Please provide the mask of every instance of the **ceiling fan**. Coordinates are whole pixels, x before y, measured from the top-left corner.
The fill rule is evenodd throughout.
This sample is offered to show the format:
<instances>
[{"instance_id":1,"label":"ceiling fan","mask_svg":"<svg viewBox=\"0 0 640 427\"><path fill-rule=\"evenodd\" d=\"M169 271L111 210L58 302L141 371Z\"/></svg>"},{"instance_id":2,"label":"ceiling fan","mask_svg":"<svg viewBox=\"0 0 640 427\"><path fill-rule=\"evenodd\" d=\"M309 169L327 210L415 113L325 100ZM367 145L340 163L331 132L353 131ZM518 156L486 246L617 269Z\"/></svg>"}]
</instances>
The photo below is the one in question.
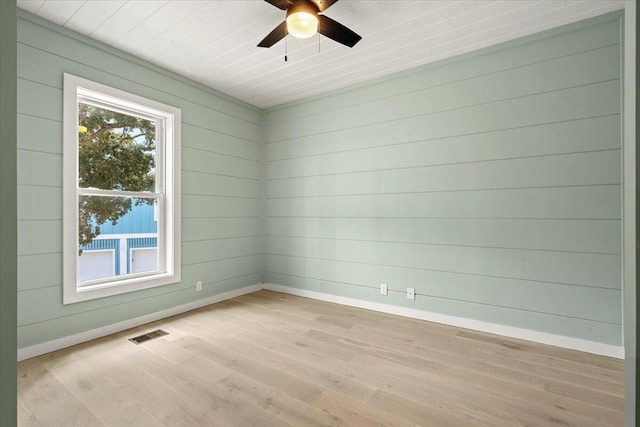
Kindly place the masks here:
<instances>
[{"instance_id":1,"label":"ceiling fan","mask_svg":"<svg viewBox=\"0 0 640 427\"><path fill-rule=\"evenodd\" d=\"M360 36L345 26L320 13L324 11L339 0L264 0L282 10L286 10L286 20L279 25L266 36L258 45L258 47L271 47L286 36L288 34L300 38L308 38L319 33L337 42L347 46L352 47L361 40Z\"/></svg>"}]
</instances>

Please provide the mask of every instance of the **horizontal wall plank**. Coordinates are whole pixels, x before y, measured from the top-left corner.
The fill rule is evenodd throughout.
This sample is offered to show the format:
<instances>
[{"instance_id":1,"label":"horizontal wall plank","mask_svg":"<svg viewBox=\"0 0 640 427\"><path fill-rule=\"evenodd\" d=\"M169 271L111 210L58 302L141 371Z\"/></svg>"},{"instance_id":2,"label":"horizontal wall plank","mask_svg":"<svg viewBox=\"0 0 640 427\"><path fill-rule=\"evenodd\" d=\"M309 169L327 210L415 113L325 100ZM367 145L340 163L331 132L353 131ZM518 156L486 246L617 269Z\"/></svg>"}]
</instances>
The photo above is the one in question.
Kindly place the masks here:
<instances>
[{"instance_id":1,"label":"horizontal wall plank","mask_svg":"<svg viewBox=\"0 0 640 427\"><path fill-rule=\"evenodd\" d=\"M17 191L17 200L18 220L28 220L32 221L37 220L62 220L62 188L58 187L48 187L25 185L19 185Z\"/></svg>"},{"instance_id":2,"label":"horizontal wall plank","mask_svg":"<svg viewBox=\"0 0 640 427\"><path fill-rule=\"evenodd\" d=\"M37 185L55 187L62 187L62 155L32 151L22 150L19 149L17 155L19 167L17 180L19 185Z\"/></svg>"},{"instance_id":3,"label":"horizontal wall plank","mask_svg":"<svg viewBox=\"0 0 640 427\"><path fill-rule=\"evenodd\" d=\"M17 120L18 148L26 150L37 151L56 154L62 154L62 137L51 137L54 135L62 135L62 123L59 121L41 118L22 114L17 114Z\"/></svg>"},{"instance_id":4,"label":"horizontal wall plank","mask_svg":"<svg viewBox=\"0 0 640 427\"><path fill-rule=\"evenodd\" d=\"M621 222L617 220L566 220L453 219L325 218L267 218L266 223L266 235L355 240L433 244L444 245L507 248L616 254L620 254L621 236Z\"/></svg>"},{"instance_id":5,"label":"horizontal wall plank","mask_svg":"<svg viewBox=\"0 0 640 427\"><path fill-rule=\"evenodd\" d=\"M254 217L259 216L259 211L261 204L259 199L216 196L188 195L183 195L182 200L182 218L223 217Z\"/></svg>"},{"instance_id":6,"label":"horizontal wall plank","mask_svg":"<svg viewBox=\"0 0 640 427\"><path fill-rule=\"evenodd\" d=\"M394 76L371 83L365 83L353 89L340 91L326 96L319 96L268 109L264 122L269 125L311 115L337 110L436 86L520 67L525 67L532 64L620 43L620 26L618 21L611 20L592 25L588 25L569 31L562 31L551 36L549 32L522 39L515 48L503 48L496 46L491 50L468 54L460 58L453 58L447 61L441 61L405 71L398 77Z\"/></svg>"},{"instance_id":7,"label":"horizontal wall plank","mask_svg":"<svg viewBox=\"0 0 640 427\"><path fill-rule=\"evenodd\" d=\"M270 179L358 172L472 162L603 150L620 148L620 116L615 115L603 117L529 127L525 132L522 128L409 143L314 155L302 151L306 146L297 147L289 153L295 158L270 161L265 164L265 173Z\"/></svg>"},{"instance_id":8,"label":"horizontal wall plank","mask_svg":"<svg viewBox=\"0 0 640 427\"><path fill-rule=\"evenodd\" d=\"M222 196L252 198L259 198L261 193L261 183L258 181L196 172L185 170L182 174L182 182L183 194L190 195L199 195Z\"/></svg>"},{"instance_id":9,"label":"horizontal wall plank","mask_svg":"<svg viewBox=\"0 0 640 427\"><path fill-rule=\"evenodd\" d=\"M455 313L464 313L463 317L476 320L544 332L551 331L555 334L600 342L612 345L620 346L622 338L620 325L525 311L514 309L474 303L462 300L452 300L433 298L423 298L417 297L415 301L407 300L405 294L392 292L386 297L380 295L378 289L366 288L300 277L288 276L271 273L265 273L265 281L272 283L276 283L286 286L352 298L424 310L424 311L455 316Z\"/></svg>"},{"instance_id":10,"label":"horizontal wall plank","mask_svg":"<svg viewBox=\"0 0 640 427\"><path fill-rule=\"evenodd\" d=\"M249 160L226 156L201 150L197 150L192 148L182 147L182 157L183 169L197 172L221 174L231 176L256 180L260 179L261 173L260 165L257 161Z\"/></svg>"},{"instance_id":11,"label":"horizontal wall plank","mask_svg":"<svg viewBox=\"0 0 640 427\"><path fill-rule=\"evenodd\" d=\"M267 263L271 272L290 276L305 277L322 281L343 283L349 285L378 288L379 283L386 283L392 292L406 292L406 287L413 287L419 297L458 300L462 294L465 301L475 303L595 321L620 324L621 320L617 313L617 307L620 303L621 291L610 289L582 287L578 289L574 286L551 283L529 282L521 280L499 278L477 277L467 275L366 264L359 264L301 257L287 257L276 255L267 255ZM565 304L569 300L573 300L573 304Z\"/></svg>"},{"instance_id":12,"label":"horizontal wall plank","mask_svg":"<svg viewBox=\"0 0 640 427\"><path fill-rule=\"evenodd\" d=\"M215 240L208 240L193 242L186 242L182 244L182 266L189 264L205 263L257 254L261 249L261 240L259 236L230 238ZM20 291L25 290L56 286L60 287L62 283L62 252L37 255L23 255L18 257L18 270ZM259 266L254 258L252 270Z\"/></svg>"},{"instance_id":13,"label":"horizontal wall plank","mask_svg":"<svg viewBox=\"0 0 640 427\"><path fill-rule=\"evenodd\" d=\"M62 101L63 97L61 89L41 84L18 77L17 86L18 95L17 102L17 108L18 114L23 114L56 121L62 122Z\"/></svg>"},{"instance_id":14,"label":"horizontal wall plank","mask_svg":"<svg viewBox=\"0 0 640 427\"><path fill-rule=\"evenodd\" d=\"M18 239L18 255L29 255L55 253L62 251L62 220L49 220L47 221L18 221L17 227Z\"/></svg>"},{"instance_id":15,"label":"horizontal wall plank","mask_svg":"<svg viewBox=\"0 0 640 427\"><path fill-rule=\"evenodd\" d=\"M54 253L36 255L23 255L18 257L18 287L19 291L52 286L61 286L62 282L62 252Z\"/></svg>"},{"instance_id":16,"label":"horizontal wall plank","mask_svg":"<svg viewBox=\"0 0 640 427\"><path fill-rule=\"evenodd\" d=\"M195 289L191 287L174 292L147 297L144 301L136 298L117 305L109 305L78 313L18 327L18 347L22 348L43 342L43 335L46 341L69 336L69 325L80 324L85 326L85 331L133 318L160 311L193 301ZM198 293L198 297L205 298L221 293L259 283L261 274L254 273L239 277L224 280L203 286L203 291Z\"/></svg>"},{"instance_id":17,"label":"horizontal wall plank","mask_svg":"<svg viewBox=\"0 0 640 427\"><path fill-rule=\"evenodd\" d=\"M209 262L215 260L219 257L236 257L252 255L257 255L261 253L261 238L258 234L258 236L232 238L187 242L183 243L182 248L182 255L183 265L188 264L188 265Z\"/></svg>"},{"instance_id":18,"label":"horizontal wall plank","mask_svg":"<svg viewBox=\"0 0 640 427\"><path fill-rule=\"evenodd\" d=\"M260 146L258 143L228 135L208 129L184 123L182 129L182 139L183 147L189 147L195 149L252 160L259 161L260 151Z\"/></svg>"},{"instance_id":19,"label":"horizontal wall plank","mask_svg":"<svg viewBox=\"0 0 640 427\"><path fill-rule=\"evenodd\" d=\"M183 281L179 284L163 286L141 291L131 294L124 294L88 301L82 304L51 304L50 301L61 300L62 296L61 287L50 287L39 289L20 291L18 295L18 327L63 317L67 317L89 311L94 311L108 307L117 311L118 306L129 303L129 300L135 300L146 309L146 301L165 295L166 303L171 300L170 295L185 288L195 295L195 281L200 280L207 284L243 276L249 272L253 273L260 256L248 256L209 262L207 265L200 264L183 267ZM207 296L201 297L199 292L198 297L203 298Z\"/></svg>"},{"instance_id":20,"label":"horizontal wall plank","mask_svg":"<svg viewBox=\"0 0 640 427\"><path fill-rule=\"evenodd\" d=\"M576 219L620 219L621 188L618 184L575 187L562 187L472 191L440 192L427 193L329 196L293 198L272 198L266 200L266 217L300 217L349 218L353 217L408 218L420 217L431 218L517 218L530 219L539 218Z\"/></svg>"},{"instance_id":21,"label":"horizontal wall plank","mask_svg":"<svg viewBox=\"0 0 640 427\"><path fill-rule=\"evenodd\" d=\"M266 181L265 192L267 198L284 197L334 196L365 194L380 194L515 188L620 184L620 150L610 150L601 152L572 154L472 163L392 170L362 172L358 173L276 180Z\"/></svg>"},{"instance_id":22,"label":"horizontal wall plank","mask_svg":"<svg viewBox=\"0 0 640 427\"><path fill-rule=\"evenodd\" d=\"M221 133L256 142L260 140L260 130L258 125L221 114L215 110L207 109L202 106L186 101L164 96L156 96L157 92L142 89L137 85L132 85L129 81L111 76L84 72L86 73L77 73L81 77L141 96L176 107L181 109L183 123L189 124L216 130ZM60 82L54 86L25 78L19 72L18 85L18 112L35 116L59 121L63 121L62 100L63 94L62 83L63 73L61 70L59 76ZM70 67L62 68L67 72L71 72Z\"/></svg>"},{"instance_id":23,"label":"horizontal wall plank","mask_svg":"<svg viewBox=\"0 0 640 427\"><path fill-rule=\"evenodd\" d=\"M492 248L432 245L400 243L289 237L265 236L265 252L271 254L291 256L305 256L310 258L331 259L339 261L398 267L473 275L598 287L621 290L620 255L616 255Z\"/></svg>"},{"instance_id":24,"label":"horizontal wall plank","mask_svg":"<svg viewBox=\"0 0 640 427\"><path fill-rule=\"evenodd\" d=\"M302 144L316 147L316 154L335 152L361 148L395 144L510 129L616 114L620 113L619 79L611 81L492 103L446 111L426 115L412 116L409 111L405 119L391 121L281 141L270 141L266 149L266 161L290 157L289 150L295 145Z\"/></svg>"},{"instance_id":25,"label":"horizontal wall plank","mask_svg":"<svg viewBox=\"0 0 640 427\"><path fill-rule=\"evenodd\" d=\"M620 78L620 49L619 44L605 47L505 71L481 76L404 94L369 103L342 109L339 115L332 111L293 120L284 127L281 123L266 128L266 139L270 141L287 140L320 133L333 132L343 129L402 119L408 115L416 116L436 113L453 109L528 96ZM424 103L425 98L430 100Z\"/></svg>"},{"instance_id":26,"label":"horizontal wall plank","mask_svg":"<svg viewBox=\"0 0 640 427\"><path fill-rule=\"evenodd\" d=\"M257 142L261 141L261 131L258 124L251 123L232 117L226 117L218 112L213 110L206 109L201 107L187 109L185 104L183 109L182 118L185 123L201 127L207 129L212 129L223 134L243 139L248 141Z\"/></svg>"},{"instance_id":27,"label":"horizontal wall plank","mask_svg":"<svg viewBox=\"0 0 640 427\"><path fill-rule=\"evenodd\" d=\"M188 265L183 268L182 284L188 289L195 290L195 286L196 281L203 281L203 285L206 286L224 280L232 279L246 275L252 275L261 271L261 255L253 255L239 256L237 257ZM252 286L260 281L251 283Z\"/></svg>"},{"instance_id":28,"label":"horizontal wall plank","mask_svg":"<svg viewBox=\"0 0 640 427\"><path fill-rule=\"evenodd\" d=\"M182 242L206 240L235 237L252 236L260 234L260 219L257 217L253 218L183 218L182 223Z\"/></svg>"},{"instance_id":29,"label":"horizontal wall plank","mask_svg":"<svg viewBox=\"0 0 640 427\"><path fill-rule=\"evenodd\" d=\"M69 31L58 27L57 32L21 17L18 27L18 44L35 48L49 53L50 57L30 62L23 62L19 56L19 74L23 74L33 67L38 68L39 64L52 62L51 56L64 59L66 68L70 68L77 65L91 65L90 74L108 73L147 87L155 91L161 91L174 98L192 99L203 105L207 105L232 117L237 117L253 123L260 123L260 111L241 102L216 94L213 90L207 91L201 85L179 79L174 75L144 61ZM52 73L54 78L58 73Z\"/></svg>"}]
</instances>

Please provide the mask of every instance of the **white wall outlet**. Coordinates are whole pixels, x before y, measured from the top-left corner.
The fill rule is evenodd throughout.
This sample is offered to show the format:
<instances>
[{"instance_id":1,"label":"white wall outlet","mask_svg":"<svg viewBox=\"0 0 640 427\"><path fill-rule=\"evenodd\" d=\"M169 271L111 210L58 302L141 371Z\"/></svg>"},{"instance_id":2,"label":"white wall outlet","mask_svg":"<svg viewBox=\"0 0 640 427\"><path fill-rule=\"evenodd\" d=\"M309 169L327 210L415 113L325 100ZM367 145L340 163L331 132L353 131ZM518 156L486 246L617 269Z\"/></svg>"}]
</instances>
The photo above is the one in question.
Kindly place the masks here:
<instances>
[{"instance_id":1,"label":"white wall outlet","mask_svg":"<svg viewBox=\"0 0 640 427\"><path fill-rule=\"evenodd\" d=\"M387 295L388 293L388 286L385 284L380 284L380 294L383 295Z\"/></svg>"},{"instance_id":2,"label":"white wall outlet","mask_svg":"<svg viewBox=\"0 0 640 427\"><path fill-rule=\"evenodd\" d=\"M196 290L197 292L202 291L202 281L197 281L196 284Z\"/></svg>"},{"instance_id":3,"label":"white wall outlet","mask_svg":"<svg viewBox=\"0 0 640 427\"><path fill-rule=\"evenodd\" d=\"M414 300L415 300L415 288L407 288L407 299Z\"/></svg>"}]
</instances>

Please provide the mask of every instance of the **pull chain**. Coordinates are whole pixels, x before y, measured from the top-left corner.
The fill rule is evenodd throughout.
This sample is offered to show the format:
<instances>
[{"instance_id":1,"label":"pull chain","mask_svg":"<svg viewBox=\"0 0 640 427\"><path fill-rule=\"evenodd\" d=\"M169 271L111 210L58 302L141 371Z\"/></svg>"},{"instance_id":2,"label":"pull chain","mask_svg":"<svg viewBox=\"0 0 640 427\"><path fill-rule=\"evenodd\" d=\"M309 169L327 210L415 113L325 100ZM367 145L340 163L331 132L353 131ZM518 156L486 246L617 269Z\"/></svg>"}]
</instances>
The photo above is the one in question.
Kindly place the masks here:
<instances>
[{"instance_id":1,"label":"pull chain","mask_svg":"<svg viewBox=\"0 0 640 427\"><path fill-rule=\"evenodd\" d=\"M288 60L288 39L289 38L285 37L285 52L284 61L287 62Z\"/></svg>"}]
</instances>

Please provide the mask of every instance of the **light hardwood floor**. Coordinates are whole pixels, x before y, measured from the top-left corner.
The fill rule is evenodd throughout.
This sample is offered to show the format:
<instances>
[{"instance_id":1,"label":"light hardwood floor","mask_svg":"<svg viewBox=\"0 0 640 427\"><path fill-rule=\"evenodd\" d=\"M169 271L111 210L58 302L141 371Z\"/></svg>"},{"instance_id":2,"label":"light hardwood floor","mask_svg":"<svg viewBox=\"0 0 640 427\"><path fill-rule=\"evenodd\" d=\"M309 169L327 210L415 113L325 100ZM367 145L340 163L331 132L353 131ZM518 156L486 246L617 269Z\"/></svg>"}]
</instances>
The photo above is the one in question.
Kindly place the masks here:
<instances>
[{"instance_id":1,"label":"light hardwood floor","mask_svg":"<svg viewBox=\"0 0 640 427\"><path fill-rule=\"evenodd\" d=\"M261 426L514 426L623 426L623 361L518 340L265 291L261 291L23 362L18 365L19 426ZM161 327L171 334L137 346L129 342L127 338Z\"/></svg>"}]
</instances>

